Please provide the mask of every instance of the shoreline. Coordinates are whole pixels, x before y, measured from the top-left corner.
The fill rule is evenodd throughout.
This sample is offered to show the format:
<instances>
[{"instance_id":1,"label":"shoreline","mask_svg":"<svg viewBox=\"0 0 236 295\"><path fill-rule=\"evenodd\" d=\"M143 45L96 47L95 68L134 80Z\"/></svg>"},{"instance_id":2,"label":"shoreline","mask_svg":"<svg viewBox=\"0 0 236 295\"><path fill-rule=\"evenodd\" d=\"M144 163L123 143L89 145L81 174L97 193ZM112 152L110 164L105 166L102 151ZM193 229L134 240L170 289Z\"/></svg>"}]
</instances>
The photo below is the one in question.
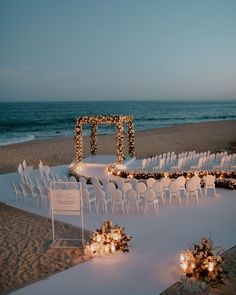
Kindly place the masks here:
<instances>
[{"instance_id":1,"label":"shoreline","mask_svg":"<svg viewBox=\"0 0 236 295\"><path fill-rule=\"evenodd\" d=\"M193 150L200 152L207 151L216 152L225 150L231 153L236 152L236 120L225 120L221 121L212 121L197 123L190 123L135 132L136 144L135 142L136 152L136 158L148 157L162 153L175 151L177 153ZM73 137L57 137L55 138L29 141L5 146L0 146L0 156L1 160L0 167L0 174L8 173L17 171L18 164L25 159L28 165L32 165L37 168L40 159L45 165L54 166L71 163L74 158L75 150ZM98 154L111 155L116 153L116 142L115 133L102 135L98 133ZM84 157L88 157L90 148L89 143L90 136L83 136ZM128 155L127 133L124 137L125 154Z\"/></svg>"}]
</instances>

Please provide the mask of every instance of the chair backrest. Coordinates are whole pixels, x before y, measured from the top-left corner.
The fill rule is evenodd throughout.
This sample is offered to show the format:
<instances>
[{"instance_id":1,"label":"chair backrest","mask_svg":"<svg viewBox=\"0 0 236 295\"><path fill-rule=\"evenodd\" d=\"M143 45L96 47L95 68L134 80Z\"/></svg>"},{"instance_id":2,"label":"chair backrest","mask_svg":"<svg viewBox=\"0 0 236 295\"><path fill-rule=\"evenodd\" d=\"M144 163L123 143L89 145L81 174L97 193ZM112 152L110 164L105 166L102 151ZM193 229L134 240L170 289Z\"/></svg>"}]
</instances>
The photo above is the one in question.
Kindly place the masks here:
<instances>
[{"instance_id":1,"label":"chair backrest","mask_svg":"<svg viewBox=\"0 0 236 295\"><path fill-rule=\"evenodd\" d=\"M153 192L160 193L163 191L163 187L161 183L162 182L156 181L153 185L152 189L155 191Z\"/></svg>"},{"instance_id":2,"label":"chair backrest","mask_svg":"<svg viewBox=\"0 0 236 295\"><path fill-rule=\"evenodd\" d=\"M146 181L147 187L151 188L156 181L154 178L148 178Z\"/></svg>"},{"instance_id":3,"label":"chair backrest","mask_svg":"<svg viewBox=\"0 0 236 295\"><path fill-rule=\"evenodd\" d=\"M28 194L32 195L33 193L33 192L30 185L26 183L24 185L24 189Z\"/></svg>"},{"instance_id":4,"label":"chair backrest","mask_svg":"<svg viewBox=\"0 0 236 295\"><path fill-rule=\"evenodd\" d=\"M136 186L136 191L139 193L143 194L147 188L145 183L143 182L139 182Z\"/></svg>"},{"instance_id":5,"label":"chair backrest","mask_svg":"<svg viewBox=\"0 0 236 295\"><path fill-rule=\"evenodd\" d=\"M110 180L107 178L102 178L104 179L100 179L100 183L101 182L103 186L105 186L110 183Z\"/></svg>"},{"instance_id":6,"label":"chair backrest","mask_svg":"<svg viewBox=\"0 0 236 295\"><path fill-rule=\"evenodd\" d=\"M22 163L23 168L24 170L27 166L26 161L24 159Z\"/></svg>"},{"instance_id":7,"label":"chair backrest","mask_svg":"<svg viewBox=\"0 0 236 295\"><path fill-rule=\"evenodd\" d=\"M176 180L175 180L171 181L171 182L169 186L169 189L171 193L174 193L178 191L178 185Z\"/></svg>"},{"instance_id":8,"label":"chair backrest","mask_svg":"<svg viewBox=\"0 0 236 295\"><path fill-rule=\"evenodd\" d=\"M186 182L186 178L184 176L180 176L175 180L177 181L177 185L183 187L184 187Z\"/></svg>"},{"instance_id":9,"label":"chair backrest","mask_svg":"<svg viewBox=\"0 0 236 295\"><path fill-rule=\"evenodd\" d=\"M200 177L199 177L196 175L194 175L191 179L193 182L194 180L196 184L199 185L200 185L201 181Z\"/></svg>"},{"instance_id":10,"label":"chair backrest","mask_svg":"<svg viewBox=\"0 0 236 295\"><path fill-rule=\"evenodd\" d=\"M138 183L138 180L134 178L132 178L131 177L130 182L132 186L132 188L134 188L135 189Z\"/></svg>"},{"instance_id":11,"label":"chair backrest","mask_svg":"<svg viewBox=\"0 0 236 295\"><path fill-rule=\"evenodd\" d=\"M162 177L160 181L163 186L164 189L169 187L171 181L170 178L166 177L163 177L163 179Z\"/></svg>"},{"instance_id":12,"label":"chair backrest","mask_svg":"<svg viewBox=\"0 0 236 295\"><path fill-rule=\"evenodd\" d=\"M43 167L42 161L40 159L39 163L38 167L39 165L39 169L40 171Z\"/></svg>"},{"instance_id":13,"label":"chair backrest","mask_svg":"<svg viewBox=\"0 0 236 295\"><path fill-rule=\"evenodd\" d=\"M148 201L149 200L153 200L155 196L155 194L153 190L154 189L149 188L145 190L144 195L144 199Z\"/></svg>"},{"instance_id":14,"label":"chair backrest","mask_svg":"<svg viewBox=\"0 0 236 295\"><path fill-rule=\"evenodd\" d=\"M76 178L74 177L76 176L70 176L69 181L70 182L77 182Z\"/></svg>"},{"instance_id":15,"label":"chair backrest","mask_svg":"<svg viewBox=\"0 0 236 295\"><path fill-rule=\"evenodd\" d=\"M18 173L21 174L23 173L23 168L21 163L19 163L18 168Z\"/></svg>"},{"instance_id":16,"label":"chair backrest","mask_svg":"<svg viewBox=\"0 0 236 295\"><path fill-rule=\"evenodd\" d=\"M144 169L146 168L147 161L148 160L144 159L143 158L141 168Z\"/></svg>"},{"instance_id":17,"label":"chair backrest","mask_svg":"<svg viewBox=\"0 0 236 295\"><path fill-rule=\"evenodd\" d=\"M95 184L99 184L97 183L101 184L100 183L98 179L94 177L90 179L92 180L91 181L93 185Z\"/></svg>"},{"instance_id":18,"label":"chair backrest","mask_svg":"<svg viewBox=\"0 0 236 295\"><path fill-rule=\"evenodd\" d=\"M122 189L125 182L123 178L118 178L116 181L116 183L119 189Z\"/></svg>"},{"instance_id":19,"label":"chair backrest","mask_svg":"<svg viewBox=\"0 0 236 295\"><path fill-rule=\"evenodd\" d=\"M82 184L86 184L87 183L86 179L82 176L81 177L80 175L79 180Z\"/></svg>"},{"instance_id":20,"label":"chair backrest","mask_svg":"<svg viewBox=\"0 0 236 295\"><path fill-rule=\"evenodd\" d=\"M82 190L82 196L84 201L87 202L89 201L89 193L87 189L83 187Z\"/></svg>"},{"instance_id":21,"label":"chair backrest","mask_svg":"<svg viewBox=\"0 0 236 295\"><path fill-rule=\"evenodd\" d=\"M124 183L123 188L122 189L124 193L125 191L125 193L130 190L132 189L132 187L131 183L127 182L129 183Z\"/></svg>"},{"instance_id":22,"label":"chair backrest","mask_svg":"<svg viewBox=\"0 0 236 295\"><path fill-rule=\"evenodd\" d=\"M207 175L205 178L205 184L208 185L214 185L215 183L215 176L211 175Z\"/></svg>"},{"instance_id":23,"label":"chair backrest","mask_svg":"<svg viewBox=\"0 0 236 295\"><path fill-rule=\"evenodd\" d=\"M111 193L115 190L116 190L116 187L114 183L110 182L105 186L105 188L106 192Z\"/></svg>"},{"instance_id":24,"label":"chair backrest","mask_svg":"<svg viewBox=\"0 0 236 295\"><path fill-rule=\"evenodd\" d=\"M98 189L96 192L96 199L103 201L105 200L105 193L102 189Z\"/></svg>"},{"instance_id":25,"label":"chair backrest","mask_svg":"<svg viewBox=\"0 0 236 295\"><path fill-rule=\"evenodd\" d=\"M186 184L186 188L188 192L193 192L197 190L197 185L195 181L191 179L187 181Z\"/></svg>"},{"instance_id":26,"label":"chair backrest","mask_svg":"<svg viewBox=\"0 0 236 295\"><path fill-rule=\"evenodd\" d=\"M131 189L128 191L127 192L126 196L127 194L127 200L130 201L136 201L137 199L137 194L136 190L132 189Z\"/></svg>"},{"instance_id":27,"label":"chair backrest","mask_svg":"<svg viewBox=\"0 0 236 295\"><path fill-rule=\"evenodd\" d=\"M112 192L111 197L112 195L112 200L115 201L121 201L122 199L122 194L121 190L117 189L116 189Z\"/></svg>"}]
</instances>

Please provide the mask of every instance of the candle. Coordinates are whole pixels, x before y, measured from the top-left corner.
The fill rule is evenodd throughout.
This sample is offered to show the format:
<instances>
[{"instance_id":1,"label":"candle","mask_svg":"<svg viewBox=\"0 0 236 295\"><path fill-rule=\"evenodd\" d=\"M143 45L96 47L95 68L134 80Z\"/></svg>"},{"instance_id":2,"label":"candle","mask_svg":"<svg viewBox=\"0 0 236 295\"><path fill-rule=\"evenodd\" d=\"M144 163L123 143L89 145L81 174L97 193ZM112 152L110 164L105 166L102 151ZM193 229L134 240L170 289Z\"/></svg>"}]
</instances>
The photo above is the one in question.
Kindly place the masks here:
<instances>
[{"instance_id":1,"label":"candle","mask_svg":"<svg viewBox=\"0 0 236 295\"><path fill-rule=\"evenodd\" d=\"M111 252L114 253L115 251L115 246L113 242L111 245Z\"/></svg>"},{"instance_id":2,"label":"candle","mask_svg":"<svg viewBox=\"0 0 236 295\"><path fill-rule=\"evenodd\" d=\"M214 262L209 262L208 267L208 269L210 272L213 271L214 267Z\"/></svg>"},{"instance_id":3,"label":"candle","mask_svg":"<svg viewBox=\"0 0 236 295\"><path fill-rule=\"evenodd\" d=\"M185 260L185 256L182 252L180 255L180 259L181 263Z\"/></svg>"},{"instance_id":4,"label":"candle","mask_svg":"<svg viewBox=\"0 0 236 295\"><path fill-rule=\"evenodd\" d=\"M182 270L185 272L186 271L188 267L188 263L186 262L182 262L180 266L181 266Z\"/></svg>"},{"instance_id":5,"label":"candle","mask_svg":"<svg viewBox=\"0 0 236 295\"><path fill-rule=\"evenodd\" d=\"M104 250L107 255L109 253L109 249L108 245L105 245Z\"/></svg>"},{"instance_id":6,"label":"candle","mask_svg":"<svg viewBox=\"0 0 236 295\"><path fill-rule=\"evenodd\" d=\"M91 244L90 249L92 253L95 251L96 251L96 245L95 244Z\"/></svg>"},{"instance_id":7,"label":"candle","mask_svg":"<svg viewBox=\"0 0 236 295\"><path fill-rule=\"evenodd\" d=\"M101 235L98 235L97 237L97 241L98 243L101 242L102 238Z\"/></svg>"}]
</instances>

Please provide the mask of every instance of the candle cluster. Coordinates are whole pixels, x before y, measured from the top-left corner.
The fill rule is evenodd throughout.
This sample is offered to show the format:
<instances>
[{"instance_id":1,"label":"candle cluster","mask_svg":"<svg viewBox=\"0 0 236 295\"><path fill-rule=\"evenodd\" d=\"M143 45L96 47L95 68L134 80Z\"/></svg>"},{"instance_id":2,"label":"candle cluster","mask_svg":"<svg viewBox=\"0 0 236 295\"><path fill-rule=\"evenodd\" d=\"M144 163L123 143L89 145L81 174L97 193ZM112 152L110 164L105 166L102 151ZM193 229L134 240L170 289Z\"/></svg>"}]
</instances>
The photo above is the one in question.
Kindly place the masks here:
<instances>
[{"instance_id":1,"label":"candle cluster","mask_svg":"<svg viewBox=\"0 0 236 295\"><path fill-rule=\"evenodd\" d=\"M89 243L85 244L84 251L86 255L94 256L99 255L104 255L118 251L127 252L129 252L129 246L128 242L131 240L131 236L126 235L124 229L117 225L113 226L111 221L107 221L102 224L101 229L97 229L96 231L93 231L89 239Z\"/></svg>"},{"instance_id":2,"label":"candle cluster","mask_svg":"<svg viewBox=\"0 0 236 295\"><path fill-rule=\"evenodd\" d=\"M203 238L199 243L194 245L192 249L188 249L180 254L180 267L183 273L189 278L194 278L198 281L202 281L210 284L211 286L215 286L217 283L224 282L224 273L222 265L223 263L223 259L219 254L216 254L211 240Z\"/></svg>"}]
</instances>

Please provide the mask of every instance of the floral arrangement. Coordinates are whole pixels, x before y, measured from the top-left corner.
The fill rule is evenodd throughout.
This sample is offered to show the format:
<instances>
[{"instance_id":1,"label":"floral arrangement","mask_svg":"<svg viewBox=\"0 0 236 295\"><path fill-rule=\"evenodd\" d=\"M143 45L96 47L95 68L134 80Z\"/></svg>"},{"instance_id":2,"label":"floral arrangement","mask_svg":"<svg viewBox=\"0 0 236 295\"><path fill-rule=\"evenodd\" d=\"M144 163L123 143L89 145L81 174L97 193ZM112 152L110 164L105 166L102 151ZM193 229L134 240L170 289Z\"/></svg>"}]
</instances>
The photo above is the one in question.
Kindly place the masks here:
<instances>
[{"instance_id":1,"label":"floral arrangement","mask_svg":"<svg viewBox=\"0 0 236 295\"><path fill-rule=\"evenodd\" d=\"M130 241L132 237L127 235L126 234L124 230L125 229L117 225L113 226L111 221L106 221L102 224L101 229L97 229L96 231L93 231L89 238L89 242L85 245L84 250L86 255L94 256L95 255L102 255L106 254L113 253L116 251L129 252L129 246L128 242Z\"/></svg>"},{"instance_id":2,"label":"floral arrangement","mask_svg":"<svg viewBox=\"0 0 236 295\"><path fill-rule=\"evenodd\" d=\"M205 283L209 284L214 287L218 283L223 283L224 281L225 274L222 266L223 262L223 258L218 254L220 253L215 253L211 239L207 239L203 238L198 244L194 244L192 248L186 250L180 254L180 266L182 270L186 277L196 279L196 281L207 282Z\"/></svg>"},{"instance_id":3,"label":"floral arrangement","mask_svg":"<svg viewBox=\"0 0 236 295\"><path fill-rule=\"evenodd\" d=\"M145 179L151 178L160 179L164 177L168 177L172 179L175 179L180 176L184 176L186 178L190 178L194 176L195 175L200 176L198 177L203 178L207 175L212 175L216 177L216 181L215 183L216 187L224 188L232 190L236 190L236 173L235 171L231 172L219 171L201 171L197 172L193 171L186 172L188 171L166 172L146 172L138 170L128 170L120 169L115 165L111 165L106 168L106 174L110 174L124 178L128 178Z\"/></svg>"}]
</instances>

